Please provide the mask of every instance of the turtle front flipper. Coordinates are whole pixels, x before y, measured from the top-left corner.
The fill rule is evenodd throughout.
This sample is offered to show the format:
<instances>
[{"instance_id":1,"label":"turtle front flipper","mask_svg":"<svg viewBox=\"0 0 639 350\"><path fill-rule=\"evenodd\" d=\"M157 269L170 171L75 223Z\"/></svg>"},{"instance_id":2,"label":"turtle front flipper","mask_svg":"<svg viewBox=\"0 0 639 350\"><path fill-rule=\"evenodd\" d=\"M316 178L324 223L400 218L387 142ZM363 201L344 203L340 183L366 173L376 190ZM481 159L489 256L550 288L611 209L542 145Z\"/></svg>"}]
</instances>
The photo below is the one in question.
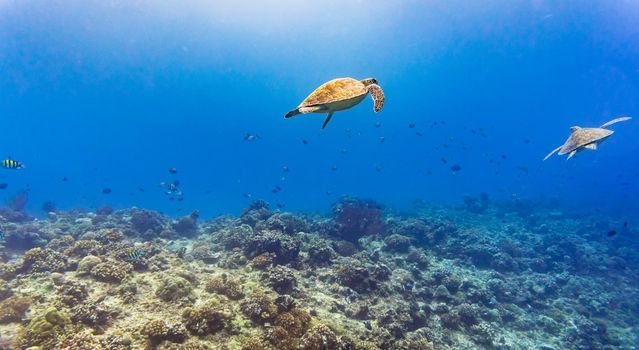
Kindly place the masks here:
<instances>
[{"instance_id":1,"label":"turtle front flipper","mask_svg":"<svg viewBox=\"0 0 639 350\"><path fill-rule=\"evenodd\" d=\"M333 112L330 112L325 120L323 124L322 129L324 129L331 119L333 115Z\"/></svg>"},{"instance_id":2,"label":"turtle front flipper","mask_svg":"<svg viewBox=\"0 0 639 350\"><path fill-rule=\"evenodd\" d=\"M574 156L577 152L577 150L574 150L570 152L567 158L567 160L568 160Z\"/></svg>"},{"instance_id":3,"label":"turtle front flipper","mask_svg":"<svg viewBox=\"0 0 639 350\"><path fill-rule=\"evenodd\" d=\"M548 159L550 157L555 153L561 149L563 145L558 147L552 151L543 159L544 161Z\"/></svg>"},{"instance_id":4,"label":"turtle front flipper","mask_svg":"<svg viewBox=\"0 0 639 350\"><path fill-rule=\"evenodd\" d=\"M367 89L374 101L374 112L376 113L380 111L381 111L385 101L385 97L383 91L379 85L375 84L367 85Z\"/></svg>"},{"instance_id":5,"label":"turtle front flipper","mask_svg":"<svg viewBox=\"0 0 639 350\"><path fill-rule=\"evenodd\" d=\"M631 117L621 117L612 120L602 125L603 126L599 127L604 129L611 125L622 121L626 121L632 119Z\"/></svg>"}]
</instances>

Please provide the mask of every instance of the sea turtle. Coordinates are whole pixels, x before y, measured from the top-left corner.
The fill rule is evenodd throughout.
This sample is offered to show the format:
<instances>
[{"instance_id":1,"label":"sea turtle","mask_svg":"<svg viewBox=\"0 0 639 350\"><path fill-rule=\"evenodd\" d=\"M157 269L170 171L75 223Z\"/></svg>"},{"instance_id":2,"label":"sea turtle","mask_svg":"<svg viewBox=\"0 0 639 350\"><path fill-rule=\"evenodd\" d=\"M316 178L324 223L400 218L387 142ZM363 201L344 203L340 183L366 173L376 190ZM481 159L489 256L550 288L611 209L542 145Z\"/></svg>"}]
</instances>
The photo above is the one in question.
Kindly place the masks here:
<instances>
[{"instance_id":1,"label":"sea turtle","mask_svg":"<svg viewBox=\"0 0 639 350\"><path fill-rule=\"evenodd\" d=\"M598 128L583 128L576 126L571 127L571 134L564 144L558 147L548 154L544 159L545 161L556 152L560 155L569 154L567 159L569 159L575 155L579 151L585 149L596 150L598 145L614 133L606 128L609 126L622 121L630 120L630 117L621 117L612 120L604 124Z\"/></svg>"},{"instance_id":2,"label":"sea turtle","mask_svg":"<svg viewBox=\"0 0 639 350\"><path fill-rule=\"evenodd\" d=\"M369 92L374 101L374 112L378 112L382 109L385 99L384 94L376 79L370 78L359 80L351 78L338 78L325 83L312 92L299 106L285 115L286 119L300 114L317 113L328 114L322 127L324 129L332 117L334 112L348 109L360 103Z\"/></svg>"}]
</instances>

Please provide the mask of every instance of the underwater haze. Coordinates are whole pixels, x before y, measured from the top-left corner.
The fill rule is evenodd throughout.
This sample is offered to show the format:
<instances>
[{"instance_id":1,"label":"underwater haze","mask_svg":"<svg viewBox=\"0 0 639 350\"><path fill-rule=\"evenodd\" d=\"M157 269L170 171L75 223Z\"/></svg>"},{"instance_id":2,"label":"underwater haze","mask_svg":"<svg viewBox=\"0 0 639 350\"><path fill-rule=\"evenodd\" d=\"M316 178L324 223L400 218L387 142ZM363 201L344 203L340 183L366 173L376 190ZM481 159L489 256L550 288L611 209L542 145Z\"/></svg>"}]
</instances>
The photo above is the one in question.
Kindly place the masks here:
<instances>
[{"instance_id":1,"label":"underwater haze","mask_svg":"<svg viewBox=\"0 0 639 350\"><path fill-rule=\"evenodd\" d=\"M249 2L55 1L41 2L3 0L0 4L0 108L3 124L3 154L26 164L24 171L3 173L1 180L9 185L2 195L9 198L17 191L29 190L29 206L37 210L43 201L54 201L60 208L132 205L153 208L172 214L198 208L207 215L239 212L250 200L244 194L285 205L288 210L324 211L342 194L372 197L395 207L408 206L415 198L435 202L459 202L463 196L486 192L492 197L548 198L623 213L637 212L639 162L636 119L613 127L617 133L596 152L582 152L568 162L558 158L541 161L548 152L565 141L571 125L596 126L619 116L633 116L639 108L639 7L635 1L602 2L502 1L409 1ZM374 115L370 98L348 111L338 113L325 130L321 130L323 115L308 115L284 121L283 115L326 80L349 76L358 79L375 76L386 93L384 111ZM178 179L185 198L181 203L168 201L158 184ZM252 143L244 140L246 132L260 137ZM166 171L171 166L179 171L174 177ZM450 166L459 164L461 171L451 172ZM273 195L274 185L283 190Z\"/></svg>"},{"instance_id":2,"label":"underwater haze","mask_svg":"<svg viewBox=\"0 0 639 350\"><path fill-rule=\"evenodd\" d=\"M213 0L0 0L0 350L638 350L639 340L639 0L596 1L506 0L324 0L221 1Z\"/></svg>"}]
</instances>

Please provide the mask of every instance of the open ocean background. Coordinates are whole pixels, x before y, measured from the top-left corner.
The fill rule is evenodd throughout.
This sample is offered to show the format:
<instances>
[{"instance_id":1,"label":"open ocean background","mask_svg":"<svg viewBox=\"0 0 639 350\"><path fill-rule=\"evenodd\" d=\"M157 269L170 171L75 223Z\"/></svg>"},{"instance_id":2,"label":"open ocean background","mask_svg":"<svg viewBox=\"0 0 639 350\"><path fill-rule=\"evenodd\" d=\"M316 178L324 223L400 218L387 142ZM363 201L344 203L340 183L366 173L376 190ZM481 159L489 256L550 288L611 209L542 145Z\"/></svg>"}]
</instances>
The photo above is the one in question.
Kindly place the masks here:
<instances>
[{"instance_id":1,"label":"open ocean background","mask_svg":"<svg viewBox=\"0 0 639 350\"><path fill-rule=\"evenodd\" d=\"M341 194L371 197L395 209L409 208L416 198L435 203L462 203L463 196L486 193L492 198L559 198L566 207L582 206L629 216L639 212L639 2L635 1L336 1L118 1L0 0L0 155L26 163L27 169L0 171L0 181L9 185L0 195L6 201L22 190L29 193L28 209L38 213L43 202L54 201L59 209L142 206L176 216L198 208L204 217L241 211L253 199L262 198L289 211L326 211ZM323 115L309 115L286 120L282 117L325 80L346 77L376 77L386 94L386 105L380 114L373 114L370 97L352 110L337 113L326 129L321 131ZM635 119L612 126L616 133L595 152L583 151L569 161L556 156L544 162L542 157L566 140L571 125L596 126L625 114ZM184 201L170 201L158 184L179 179ZM260 136L255 142L243 140L246 133ZM449 169L454 164L462 168L456 174Z\"/></svg>"}]
</instances>

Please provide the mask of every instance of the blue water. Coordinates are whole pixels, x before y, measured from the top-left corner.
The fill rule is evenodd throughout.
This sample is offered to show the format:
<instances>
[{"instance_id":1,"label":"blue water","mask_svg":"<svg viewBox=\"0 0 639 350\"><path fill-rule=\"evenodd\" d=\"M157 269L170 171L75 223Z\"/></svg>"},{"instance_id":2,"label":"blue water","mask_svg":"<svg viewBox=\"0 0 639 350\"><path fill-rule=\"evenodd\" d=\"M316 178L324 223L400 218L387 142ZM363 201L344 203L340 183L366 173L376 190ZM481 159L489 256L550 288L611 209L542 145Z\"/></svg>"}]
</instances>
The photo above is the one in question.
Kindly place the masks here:
<instances>
[{"instance_id":1,"label":"blue water","mask_svg":"<svg viewBox=\"0 0 639 350\"><path fill-rule=\"evenodd\" d=\"M0 181L9 185L0 195L6 201L19 191L29 191L28 209L38 212L43 201L54 201L60 209L109 205L119 208L134 206L156 209L175 216L198 208L204 216L238 212L253 199L261 198L292 211L326 211L341 194L372 197L394 208L408 208L416 198L436 203L461 203L463 196L487 192L492 198L561 198L565 203L630 215L638 212L639 144L639 3L630 0L597 2L571 1L327 1L311 3L288 0L263 2L175 1L22 1L0 0L0 154L26 163L26 170L1 170ZM326 129L321 130L324 115L307 115L286 120L282 117L322 82L342 76L377 78L387 97L383 112L374 115L370 97L352 110L337 113ZM572 125L596 126L625 114L635 119L611 127L616 133L595 152L583 151L569 161L557 156L543 162L542 157L565 140ZM184 201L170 200L158 183L179 179ZM253 142L243 140L246 132L260 137ZM450 166L461 165L461 171L452 173ZM174 176L167 171L172 166L179 171Z\"/></svg>"}]
</instances>

